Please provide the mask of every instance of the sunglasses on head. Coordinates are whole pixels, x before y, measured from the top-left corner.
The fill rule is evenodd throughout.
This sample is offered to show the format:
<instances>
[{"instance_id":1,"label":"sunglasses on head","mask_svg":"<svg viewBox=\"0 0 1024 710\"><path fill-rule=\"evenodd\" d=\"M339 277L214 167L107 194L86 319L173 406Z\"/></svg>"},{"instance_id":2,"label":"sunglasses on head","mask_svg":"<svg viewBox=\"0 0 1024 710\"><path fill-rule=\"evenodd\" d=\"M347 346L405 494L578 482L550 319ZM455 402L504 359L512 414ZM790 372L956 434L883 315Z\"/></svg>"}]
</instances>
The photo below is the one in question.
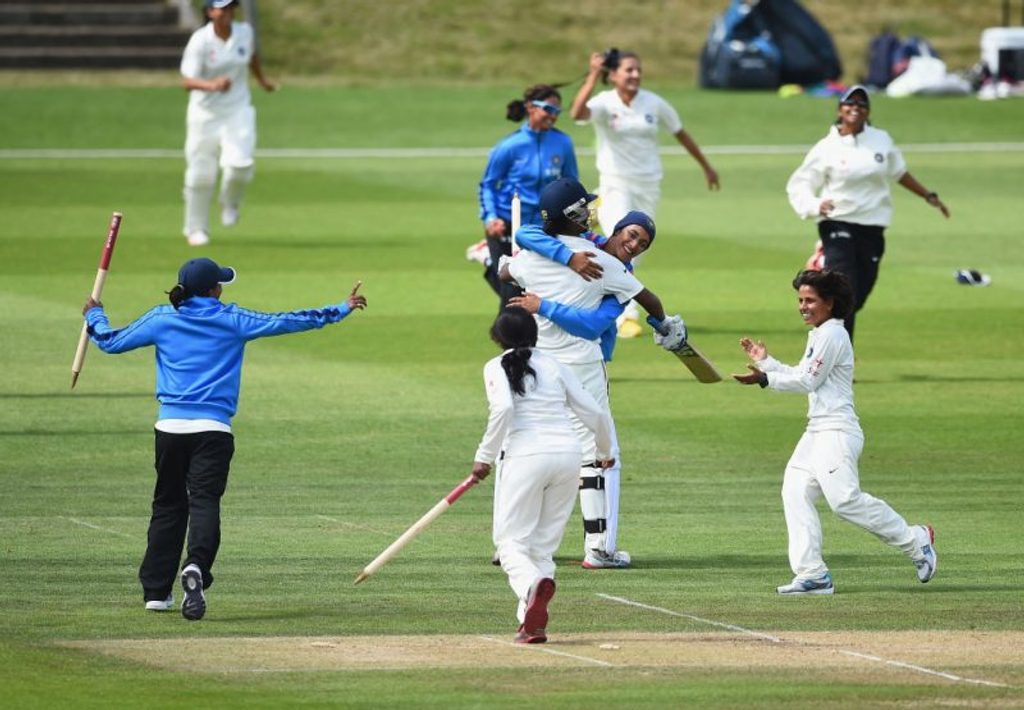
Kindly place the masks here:
<instances>
[{"instance_id":1,"label":"sunglasses on head","mask_svg":"<svg viewBox=\"0 0 1024 710\"><path fill-rule=\"evenodd\" d=\"M542 109L551 116L558 116L562 111L561 107L544 101L536 100L531 100L531 105Z\"/></svg>"}]
</instances>

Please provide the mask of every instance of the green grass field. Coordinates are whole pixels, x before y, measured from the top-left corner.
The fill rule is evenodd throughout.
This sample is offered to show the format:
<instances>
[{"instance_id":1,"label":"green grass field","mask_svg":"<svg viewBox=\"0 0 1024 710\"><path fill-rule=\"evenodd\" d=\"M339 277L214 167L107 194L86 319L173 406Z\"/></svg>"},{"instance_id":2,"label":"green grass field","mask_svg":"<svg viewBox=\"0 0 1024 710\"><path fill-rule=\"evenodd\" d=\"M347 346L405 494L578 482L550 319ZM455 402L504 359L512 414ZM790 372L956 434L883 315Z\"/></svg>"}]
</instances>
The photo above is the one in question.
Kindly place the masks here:
<instances>
[{"instance_id":1,"label":"green grass field","mask_svg":"<svg viewBox=\"0 0 1024 710\"><path fill-rule=\"evenodd\" d=\"M857 405L868 440L861 462L861 484L913 521L935 525L941 566L933 582L920 586L907 559L823 510L827 553L838 589L833 599L778 599L773 587L789 579L779 488L784 465L803 428L806 399L731 385L700 385L647 338L620 343L610 370L624 465L621 544L637 561L631 571L581 571L578 515L560 552L559 585L546 648L510 648L515 602L502 573L491 565L489 483L471 492L370 582L352 587L357 571L467 473L487 414L479 369L496 352L486 335L497 302L462 251L479 236L475 195L483 158L261 159L241 224L230 232L214 226L210 248L190 251L180 233L182 159L33 159L4 155L0 165L0 297L5 317L0 394L0 681L6 707L348 706L353 707L681 707L1024 706L1024 556L1020 547L1024 307L1020 187L1024 156L1019 144L999 151L906 152L911 171L950 205L951 221L899 188L880 282L858 321ZM113 322L121 325L163 299L183 261L201 252L240 270L225 297L257 309L284 310L340 301L359 278L370 308L325 331L258 342L248 349L217 575L203 622L143 612L136 571L144 546L152 483L153 357L146 351L112 357L92 349L76 391L68 390L70 364L109 215L115 209L126 215L103 299ZM667 157L657 241L639 276L690 324L693 339L725 372L743 369L740 335L761 336L782 360L798 360L805 336L788 282L810 252L815 230L792 215L782 188L802 155L712 155L724 189L709 195L693 162L678 151ZM258 97L262 147L486 147L511 128L500 116L514 89L343 89L320 86ZM0 148L178 148L183 140L184 95L175 89L9 88L0 121ZM832 103L666 89L701 145L808 145L825 132ZM873 118L902 144L1020 141L1020 107L967 100L879 101ZM967 266L993 275L988 289L960 287L951 274ZM591 130L566 124L580 147L592 145ZM584 181L594 182L593 157L583 156Z\"/></svg>"}]
</instances>

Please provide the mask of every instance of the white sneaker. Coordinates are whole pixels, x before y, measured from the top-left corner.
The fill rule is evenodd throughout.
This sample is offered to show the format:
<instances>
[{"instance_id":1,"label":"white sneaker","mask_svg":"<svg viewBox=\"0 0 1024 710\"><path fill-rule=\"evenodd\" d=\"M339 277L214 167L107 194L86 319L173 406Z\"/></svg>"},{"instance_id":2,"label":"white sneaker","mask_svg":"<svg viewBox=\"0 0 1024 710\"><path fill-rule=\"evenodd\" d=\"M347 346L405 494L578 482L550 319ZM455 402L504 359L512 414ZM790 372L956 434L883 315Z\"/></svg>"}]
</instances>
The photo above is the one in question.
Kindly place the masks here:
<instances>
[{"instance_id":1,"label":"white sneaker","mask_svg":"<svg viewBox=\"0 0 1024 710\"><path fill-rule=\"evenodd\" d=\"M189 246L202 246L208 244L210 240L209 236L205 231L199 230L186 235Z\"/></svg>"},{"instance_id":2,"label":"white sneaker","mask_svg":"<svg viewBox=\"0 0 1024 710\"><path fill-rule=\"evenodd\" d=\"M921 546L923 557L914 561L919 581L926 584L934 575L937 568L937 556L934 546L934 529L929 525L919 525L914 527L914 532Z\"/></svg>"},{"instance_id":3,"label":"white sneaker","mask_svg":"<svg viewBox=\"0 0 1024 710\"><path fill-rule=\"evenodd\" d=\"M465 255L467 260L477 262L485 266L489 266L491 262L490 251L486 238L477 242L469 246L466 250Z\"/></svg>"},{"instance_id":4,"label":"white sneaker","mask_svg":"<svg viewBox=\"0 0 1024 710\"><path fill-rule=\"evenodd\" d=\"M145 602L145 609L149 611L167 611L172 609L174 604L174 599L173 594L169 594L165 600L151 600Z\"/></svg>"},{"instance_id":5,"label":"white sneaker","mask_svg":"<svg viewBox=\"0 0 1024 710\"><path fill-rule=\"evenodd\" d=\"M581 565L585 569L619 569L628 568L631 564L631 558L628 552L624 551L617 551L610 555L600 550L588 550Z\"/></svg>"},{"instance_id":6,"label":"white sneaker","mask_svg":"<svg viewBox=\"0 0 1024 710\"><path fill-rule=\"evenodd\" d=\"M834 585L830 573L826 573L818 579L807 580L795 579L789 584L777 587L777 593L781 595L832 595L834 592Z\"/></svg>"},{"instance_id":7,"label":"white sneaker","mask_svg":"<svg viewBox=\"0 0 1024 710\"><path fill-rule=\"evenodd\" d=\"M228 227L234 226L238 223L239 217L239 205L222 205L221 218L221 222L223 226Z\"/></svg>"}]
</instances>

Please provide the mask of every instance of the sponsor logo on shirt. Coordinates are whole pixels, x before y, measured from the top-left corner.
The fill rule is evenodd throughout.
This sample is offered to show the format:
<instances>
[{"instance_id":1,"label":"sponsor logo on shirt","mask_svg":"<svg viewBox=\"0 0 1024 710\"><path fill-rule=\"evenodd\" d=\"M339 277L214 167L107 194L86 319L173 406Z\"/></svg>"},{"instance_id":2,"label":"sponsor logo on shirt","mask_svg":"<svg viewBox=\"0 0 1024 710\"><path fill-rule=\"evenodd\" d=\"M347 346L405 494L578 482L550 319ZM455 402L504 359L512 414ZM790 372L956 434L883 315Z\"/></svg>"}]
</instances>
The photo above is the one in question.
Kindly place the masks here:
<instances>
[{"instance_id":1,"label":"sponsor logo on shirt","mask_svg":"<svg viewBox=\"0 0 1024 710\"><path fill-rule=\"evenodd\" d=\"M644 120L649 124L653 124L655 123L655 119L654 115L650 114L645 114L644 116Z\"/></svg>"},{"instance_id":2,"label":"sponsor logo on shirt","mask_svg":"<svg viewBox=\"0 0 1024 710\"><path fill-rule=\"evenodd\" d=\"M884 156L880 153L875 153L874 158L877 163L883 163L884 161Z\"/></svg>"}]
</instances>

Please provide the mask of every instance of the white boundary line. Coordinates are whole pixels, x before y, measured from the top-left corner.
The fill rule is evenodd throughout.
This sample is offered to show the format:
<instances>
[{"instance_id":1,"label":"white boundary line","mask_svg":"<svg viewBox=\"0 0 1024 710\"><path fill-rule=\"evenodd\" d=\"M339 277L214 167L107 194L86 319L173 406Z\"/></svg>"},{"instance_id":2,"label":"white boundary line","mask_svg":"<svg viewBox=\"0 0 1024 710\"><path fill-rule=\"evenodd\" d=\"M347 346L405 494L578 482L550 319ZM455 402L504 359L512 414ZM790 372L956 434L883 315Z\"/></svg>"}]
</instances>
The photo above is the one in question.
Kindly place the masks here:
<instances>
[{"instance_id":1,"label":"white boundary line","mask_svg":"<svg viewBox=\"0 0 1024 710\"><path fill-rule=\"evenodd\" d=\"M255 151L258 158L326 159L363 159L484 158L489 155L490 148L439 147L435 148L266 148ZM185 159L182 149L76 149L72 148L30 149L0 149L0 160L20 160L137 159ZM937 153L1024 152L1024 142L979 142L975 143L936 143L902 144L901 149L908 153ZM800 155L807 152L809 145L725 145L703 147L703 153L710 155ZM682 155L676 147L662 147L659 152L667 156ZM594 156L594 149L582 148L577 151L579 155Z\"/></svg>"},{"instance_id":2,"label":"white boundary line","mask_svg":"<svg viewBox=\"0 0 1024 710\"><path fill-rule=\"evenodd\" d=\"M598 659L561 652L539 645L534 645L516 644L512 642L488 636L481 635L479 638L484 640L514 647L527 649L532 648L534 652L541 652L552 655L564 657L604 667L616 667L615 664Z\"/></svg>"},{"instance_id":3,"label":"white boundary line","mask_svg":"<svg viewBox=\"0 0 1024 710\"><path fill-rule=\"evenodd\" d=\"M101 527L79 519L66 516L56 516L59 518L70 522L74 524L82 526L98 531L114 535L132 539L132 536L125 533Z\"/></svg>"},{"instance_id":4,"label":"white boundary line","mask_svg":"<svg viewBox=\"0 0 1024 710\"><path fill-rule=\"evenodd\" d=\"M797 645L811 645L801 641L792 639L784 639L734 625L701 618L697 616L637 602L623 598L597 592L596 596L607 600L672 616L684 618L706 624L739 632L753 637L771 641L780 644L785 643ZM834 649L837 653L857 658L925 674L941 677L952 681L1003 688L1014 688L1015 686L985 680L968 678L900 661L893 660L845 649Z\"/></svg>"}]
</instances>

